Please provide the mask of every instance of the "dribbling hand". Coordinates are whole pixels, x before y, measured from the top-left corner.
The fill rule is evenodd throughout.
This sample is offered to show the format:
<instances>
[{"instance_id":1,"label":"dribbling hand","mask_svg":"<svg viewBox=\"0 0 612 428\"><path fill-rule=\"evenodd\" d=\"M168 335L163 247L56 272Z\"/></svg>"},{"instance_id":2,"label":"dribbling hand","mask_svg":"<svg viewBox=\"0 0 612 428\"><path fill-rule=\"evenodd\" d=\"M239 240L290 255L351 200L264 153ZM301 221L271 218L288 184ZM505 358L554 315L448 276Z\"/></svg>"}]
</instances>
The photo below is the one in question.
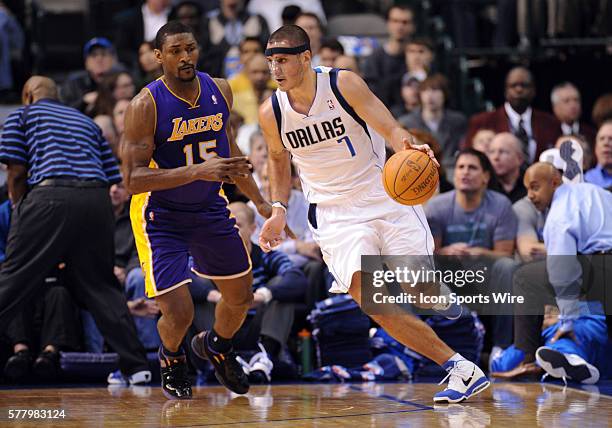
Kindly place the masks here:
<instances>
[{"instance_id":1,"label":"dribbling hand","mask_svg":"<svg viewBox=\"0 0 612 428\"><path fill-rule=\"evenodd\" d=\"M427 154L431 158L435 165L439 168L441 166L437 160L433 151L428 144L416 144L416 141L412 135L410 139L406 138L407 137L402 138L402 143L405 150L412 149L421 151Z\"/></svg>"},{"instance_id":2,"label":"dribbling hand","mask_svg":"<svg viewBox=\"0 0 612 428\"><path fill-rule=\"evenodd\" d=\"M246 156L226 158L215 156L202 163L194 165L192 166L198 169L196 173L199 179L207 181L222 181L234 184L234 178L244 178L249 176L252 167Z\"/></svg>"}]
</instances>

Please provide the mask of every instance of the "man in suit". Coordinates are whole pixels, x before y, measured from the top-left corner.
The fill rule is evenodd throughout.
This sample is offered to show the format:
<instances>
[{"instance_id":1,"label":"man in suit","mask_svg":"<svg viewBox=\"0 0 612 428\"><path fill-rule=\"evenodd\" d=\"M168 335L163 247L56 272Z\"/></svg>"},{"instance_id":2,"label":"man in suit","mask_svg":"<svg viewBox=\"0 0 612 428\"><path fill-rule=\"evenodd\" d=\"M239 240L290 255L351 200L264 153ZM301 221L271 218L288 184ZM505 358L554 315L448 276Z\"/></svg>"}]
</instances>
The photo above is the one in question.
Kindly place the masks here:
<instances>
[{"instance_id":1,"label":"man in suit","mask_svg":"<svg viewBox=\"0 0 612 428\"><path fill-rule=\"evenodd\" d=\"M170 0L145 0L141 6L137 6L120 13L114 18L116 31L114 39L120 61L128 66L132 66L136 65L139 46L146 41L153 41L158 30L167 22L170 11Z\"/></svg>"},{"instance_id":2,"label":"man in suit","mask_svg":"<svg viewBox=\"0 0 612 428\"><path fill-rule=\"evenodd\" d=\"M492 112L482 112L470 118L465 142L469 145L476 132L481 129L491 129L497 132L510 132L517 136L523 144L523 150L529 163L533 162L545 149L552 147L561 132L560 122L550 114L530 107L535 95L535 86L532 74L528 69L519 66L510 70L506 77L505 84L505 103Z\"/></svg>"},{"instance_id":3,"label":"man in suit","mask_svg":"<svg viewBox=\"0 0 612 428\"><path fill-rule=\"evenodd\" d=\"M551 103L554 115L561 123L561 130L562 134L567 136L572 135L582 135L592 147L595 141L596 131L592 126L580 121L581 111L581 96L579 91L571 82L564 82L555 86L551 92Z\"/></svg>"}]
</instances>

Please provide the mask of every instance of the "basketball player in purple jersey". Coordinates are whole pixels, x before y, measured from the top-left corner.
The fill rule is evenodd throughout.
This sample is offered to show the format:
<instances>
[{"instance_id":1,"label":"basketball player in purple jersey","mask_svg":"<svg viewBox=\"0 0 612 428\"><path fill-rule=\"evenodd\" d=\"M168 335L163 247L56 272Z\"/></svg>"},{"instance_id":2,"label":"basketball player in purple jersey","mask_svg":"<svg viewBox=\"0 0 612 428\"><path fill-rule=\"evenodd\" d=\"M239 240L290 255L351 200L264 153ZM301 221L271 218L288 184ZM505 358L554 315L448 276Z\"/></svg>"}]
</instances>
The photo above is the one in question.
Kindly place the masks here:
<instances>
[{"instance_id":1,"label":"basketball player in purple jersey","mask_svg":"<svg viewBox=\"0 0 612 428\"><path fill-rule=\"evenodd\" d=\"M190 281L190 269L200 276L214 280L223 297L216 307L214 328L195 337L191 345L198 357L209 359L214 366L218 380L235 393L244 394L249 390L248 381L231 347L231 339L243 322L252 300L252 282L251 261L228 209L221 185L223 181L236 183L242 192L253 201L263 216L270 217L272 207L262 197L250 173L250 165L235 144L229 125L229 117L232 104L232 94L226 80L213 78L194 69L199 55L197 42L190 28L175 20L163 26L157 34L155 54L164 71L163 76L148 85L132 101L126 112L124 139L122 143L123 176L127 189L133 194L130 215L148 296L155 298L161 310L158 328L162 343L159 352L163 393L170 399L189 399L192 395L185 354L181 344L193 318L193 302L187 285ZM191 255L194 265L188 264Z\"/></svg>"}]
</instances>

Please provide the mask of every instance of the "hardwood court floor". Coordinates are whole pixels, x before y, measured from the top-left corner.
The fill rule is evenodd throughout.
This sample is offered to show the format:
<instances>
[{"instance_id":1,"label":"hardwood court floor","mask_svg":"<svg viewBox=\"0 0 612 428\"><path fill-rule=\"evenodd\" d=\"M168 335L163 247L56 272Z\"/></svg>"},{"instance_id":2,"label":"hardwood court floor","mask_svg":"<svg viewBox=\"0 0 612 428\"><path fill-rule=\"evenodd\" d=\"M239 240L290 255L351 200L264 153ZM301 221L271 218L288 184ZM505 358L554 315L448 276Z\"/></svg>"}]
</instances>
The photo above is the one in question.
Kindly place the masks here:
<instances>
[{"instance_id":1,"label":"hardwood court floor","mask_svg":"<svg viewBox=\"0 0 612 428\"><path fill-rule=\"evenodd\" d=\"M61 427L82 427L93 426L116 427L148 427L165 426L188 427L228 426L305 427L390 427L399 426L422 427L501 427L508 426L523 428L535 426L547 427L612 427L612 397L598 393L596 388L586 391L549 384L527 383L496 383L473 401L449 406L432 407L432 394L441 388L435 384L416 383L412 384L310 384L254 386L248 396L234 396L221 387L194 387L194 399L190 401L166 401L158 387L122 388L111 390L103 388L23 389L0 391L0 427L46 425ZM8 409L38 409L65 410L65 418L48 420L30 419L8 420Z\"/></svg>"}]
</instances>

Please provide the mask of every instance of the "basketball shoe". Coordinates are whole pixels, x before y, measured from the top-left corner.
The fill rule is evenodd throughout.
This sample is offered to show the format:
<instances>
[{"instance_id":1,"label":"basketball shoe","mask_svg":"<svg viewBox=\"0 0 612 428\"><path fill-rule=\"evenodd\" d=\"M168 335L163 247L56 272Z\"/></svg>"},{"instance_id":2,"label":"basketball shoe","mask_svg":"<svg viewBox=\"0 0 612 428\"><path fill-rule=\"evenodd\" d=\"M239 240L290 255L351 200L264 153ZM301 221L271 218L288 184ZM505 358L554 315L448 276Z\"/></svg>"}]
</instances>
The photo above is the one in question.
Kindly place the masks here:
<instances>
[{"instance_id":1,"label":"basketball shoe","mask_svg":"<svg viewBox=\"0 0 612 428\"><path fill-rule=\"evenodd\" d=\"M217 353L210 348L208 340L209 332L202 332L192 338L191 347L196 356L201 359L210 361L215 369L215 376L219 382L231 391L237 394L246 394L249 389L249 382L241 364L239 362L235 353L231 350L225 353Z\"/></svg>"},{"instance_id":2,"label":"basketball shoe","mask_svg":"<svg viewBox=\"0 0 612 428\"><path fill-rule=\"evenodd\" d=\"M188 376L188 369L185 355L177 356L166 356L163 352L161 345L158 353L161 372L161 384L163 394L169 399L191 399L192 395L191 382Z\"/></svg>"},{"instance_id":3,"label":"basketball shoe","mask_svg":"<svg viewBox=\"0 0 612 428\"><path fill-rule=\"evenodd\" d=\"M490 382L479 367L470 361L466 360L461 360L457 361L450 361L444 364L443 368L448 372L447 376L439 383L443 383L449 378L448 386L443 390L434 395L434 403L459 403L481 392L490 386Z\"/></svg>"},{"instance_id":4,"label":"basketball shoe","mask_svg":"<svg viewBox=\"0 0 612 428\"><path fill-rule=\"evenodd\" d=\"M563 353L546 346L541 346L536 352L536 360L539 366L549 375L555 378L561 378L565 381L567 379L586 384L594 384L599 380L600 374L598 369L576 354Z\"/></svg>"}]
</instances>

